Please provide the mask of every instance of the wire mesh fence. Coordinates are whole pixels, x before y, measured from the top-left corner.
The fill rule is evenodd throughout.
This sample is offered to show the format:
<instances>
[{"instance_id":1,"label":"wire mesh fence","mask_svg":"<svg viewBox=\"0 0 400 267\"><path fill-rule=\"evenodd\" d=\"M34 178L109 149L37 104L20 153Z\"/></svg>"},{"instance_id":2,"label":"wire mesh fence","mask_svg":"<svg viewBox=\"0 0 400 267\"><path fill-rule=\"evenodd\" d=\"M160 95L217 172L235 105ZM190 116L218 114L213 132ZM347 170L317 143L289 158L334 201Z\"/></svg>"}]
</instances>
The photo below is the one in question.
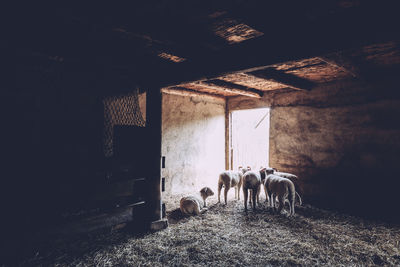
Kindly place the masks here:
<instances>
[{"instance_id":1,"label":"wire mesh fence","mask_svg":"<svg viewBox=\"0 0 400 267\"><path fill-rule=\"evenodd\" d=\"M104 153L106 157L111 157L113 154L113 129L115 125L129 125L134 126L145 127L145 121L141 112L139 104L139 95L138 97L139 90L134 90L133 92L127 95L121 96L110 97L103 100L104 108L104 117L105 115L104 124Z\"/></svg>"}]
</instances>

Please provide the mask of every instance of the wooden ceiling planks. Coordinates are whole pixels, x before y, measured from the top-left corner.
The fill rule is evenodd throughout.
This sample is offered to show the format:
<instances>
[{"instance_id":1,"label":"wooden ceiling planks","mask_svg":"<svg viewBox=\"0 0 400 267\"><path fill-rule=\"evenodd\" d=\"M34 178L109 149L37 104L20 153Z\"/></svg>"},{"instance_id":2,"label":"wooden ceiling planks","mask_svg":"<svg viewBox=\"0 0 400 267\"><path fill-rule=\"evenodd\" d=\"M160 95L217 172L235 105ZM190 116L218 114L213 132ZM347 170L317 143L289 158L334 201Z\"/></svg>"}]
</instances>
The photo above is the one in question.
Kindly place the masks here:
<instances>
[{"instance_id":1,"label":"wooden ceiling planks","mask_svg":"<svg viewBox=\"0 0 400 267\"><path fill-rule=\"evenodd\" d=\"M362 72L354 63L351 59L342 53L340 52L335 52L337 53L333 53L319 57L322 61L329 65L339 69L345 72L356 78L358 77L358 78L362 76Z\"/></svg>"},{"instance_id":2,"label":"wooden ceiling planks","mask_svg":"<svg viewBox=\"0 0 400 267\"><path fill-rule=\"evenodd\" d=\"M256 77L252 75L249 75L245 73L233 73L235 74L231 74L219 77L219 79L241 85L257 89L261 91L277 90L278 89L286 88L287 86L283 84L268 80Z\"/></svg>"},{"instance_id":3,"label":"wooden ceiling planks","mask_svg":"<svg viewBox=\"0 0 400 267\"><path fill-rule=\"evenodd\" d=\"M180 0L169 2L127 2L117 5L99 5L95 9L89 4L54 7L53 12L37 7L34 12L27 12L25 34L18 34L18 47L49 55L60 55L64 59L74 58L90 67L124 73L129 73L130 84L142 85L148 83L160 87L188 83L197 90L207 91L226 96L243 95L252 90L264 91L281 89L288 86L293 88L297 85L283 82L279 78L296 77L316 84L357 76L356 67L364 68L364 76L377 75L374 68L383 66L386 73L386 67L400 64L400 51L398 41L398 20L396 5L388 3L366 3L355 0L338 1L317 5L313 1L305 3L289 1L293 8L288 11L286 2L254 1L202 1L193 5ZM242 86L239 91L208 84L197 84L192 81L206 80L211 78ZM349 49L359 49L347 55L349 65L337 58L329 59L317 56ZM264 68L272 69L265 78L252 76L250 72ZM285 16L285 23L274 23Z\"/></svg>"},{"instance_id":4,"label":"wooden ceiling planks","mask_svg":"<svg viewBox=\"0 0 400 267\"><path fill-rule=\"evenodd\" d=\"M258 31L247 25L243 23L240 23L233 19L229 19L227 18L213 24L214 33L218 36L226 40L230 44L240 43L241 42L264 35L264 33Z\"/></svg>"},{"instance_id":5,"label":"wooden ceiling planks","mask_svg":"<svg viewBox=\"0 0 400 267\"><path fill-rule=\"evenodd\" d=\"M249 73L249 74L259 78L261 78L279 83L286 85L288 87L298 90L311 90L314 85L313 83L308 80L284 71L280 71L270 67L262 70L256 71Z\"/></svg>"},{"instance_id":6,"label":"wooden ceiling planks","mask_svg":"<svg viewBox=\"0 0 400 267\"><path fill-rule=\"evenodd\" d=\"M241 72L237 72L220 76L217 79L205 80L184 84L181 87L192 89L191 90L220 95L227 97L241 95L252 97L261 97L259 92L289 88L300 90L310 90L317 84L319 84L354 78L363 78L365 71L359 68L360 62L365 62L376 66L400 64L400 50L397 43L393 42L385 43L367 46L363 47L351 52L337 52L317 57L313 57L299 60L280 63ZM225 86L221 84L225 82Z\"/></svg>"},{"instance_id":7,"label":"wooden ceiling planks","mask_svg":"<svg viewBox=\"0 0 400 267\"><path fill-rule=\"evenodd\" d=\"M321 64L303 68L286 71L285 73L289 73L301 78L306 79L315 83L322 83L331 82L337 80L341 80L353 77L353 75L344 69L336 65L324 63L325 64Z\"/></svg>"},{"instance_id":8,"label":"wooden ceiling planks","mask_svg":"<svg viewBox=\"0 0 400 267\"><path fill-rule=\"evenodd\" d=\"M395 42L388 42L384 43L381 43L367 46L363 46L361 54L365 59L366 61L379 66L387 66L396 65L400 64L400 50L399 43Z\"/></svg>"},{"instance_id":9,"label":"wooden ceiling planks","mask_svg":"<svg viewBox=\"0 0 400 267\"><path fill-rule=\"evenodd\" d=\"M306 68L315 65L321 64L323 62L317 57L311 57L313 58L309 58L293 61L289 61L281 63L271 65L272 68L273 66L276 70L283 71L293 70L295 69Z\"/></svg>"},{"instance_id":10,"label":"wooden ceiling planks","mask_svg":"<svg viewBox=\"0 0 400 267\"><path fill-rule=\"evenodd\" d=\"M175 63L179 63L184 61L187 59L174 55L164 52L162 52L158 54L159 57L170 61Z\"/></svg>"}]
</instances>

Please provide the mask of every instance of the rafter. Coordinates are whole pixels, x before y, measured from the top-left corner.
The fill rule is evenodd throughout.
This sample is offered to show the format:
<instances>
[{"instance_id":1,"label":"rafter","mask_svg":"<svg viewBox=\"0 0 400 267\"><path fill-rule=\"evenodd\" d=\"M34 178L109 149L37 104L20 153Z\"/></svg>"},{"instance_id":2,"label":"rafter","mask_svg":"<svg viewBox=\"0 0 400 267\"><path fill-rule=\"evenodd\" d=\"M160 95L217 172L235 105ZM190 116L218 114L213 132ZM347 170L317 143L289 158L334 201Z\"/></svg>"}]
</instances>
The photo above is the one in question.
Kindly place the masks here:
<instances>
[{"instance_id":1,"label":"rafter","mask_svg":"<svg viewBox=\"0 0 400 267\"><path fill-rule=\"evenodd\" d=\"M261 97L263 93L253 88L251 88L237 84L218 79L214 79L212 80L211 80L199 82L197 84L204 87L218 91L236 94L250 97L259 98Z\"/></svg>"},{"instance_id":2,"label":"rafter","mask_svg":"<svg viewBox=\"0 0 400 267\"><path fill-rule=\"evenodd\" d=\"M197 96L207 96L224 99L224 97L220 95L212 94L208 93L200 92L182 87L176 86L172 87L162 88L162 93L174 95L184 96L188 97Z\"/></svg>"}]
</instances>

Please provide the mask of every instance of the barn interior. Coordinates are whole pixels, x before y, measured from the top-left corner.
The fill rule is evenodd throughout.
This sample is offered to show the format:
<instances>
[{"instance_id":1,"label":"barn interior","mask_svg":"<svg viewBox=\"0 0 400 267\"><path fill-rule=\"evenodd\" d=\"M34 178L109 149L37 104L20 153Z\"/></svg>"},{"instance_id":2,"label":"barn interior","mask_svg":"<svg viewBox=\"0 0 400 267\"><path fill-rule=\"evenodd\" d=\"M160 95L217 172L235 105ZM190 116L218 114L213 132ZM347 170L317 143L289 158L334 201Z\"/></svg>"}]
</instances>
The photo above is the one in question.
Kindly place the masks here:
<instances>
[{"instance_id":1,"label":"barn interior","mask_svg":"<svg viewBox=\"0 0 400 267\"><path fill-rule=\"evenodd\" d=\"M218 263L243 265L378 264L400 265L400 222L397 196L400 168L400 94L398 79L400 72L399 19L395 1L328 0L286 1L213 1L151 0L143 1L25 4L8 21L8 37L2 42L6 51L2 95L4 100L3 111L5 170L2 180L3 210L2 244L5 264L124 264L137 265L166 264L185 265ZM236 201L231 190L227 207L216 204L216 195L209 199L210 210L198 217L181 217L178 210L180 197L209 185L216 194L218 176L222 170L236 169L240 165L256 168L270 166L298 176L295 184L305 203L294 217L272 214L263 203L257 212L243 213L243 201ZM262 255L263 262L253 262L258 257L236 255L224 261L202 255L207 247L218 255L221 244L243 242L245 247L255 247L247 235L257 234L260 226L283 247L274 248L264 240L258 240L254 255ZM314 250L304 258L293 247L315 242L293 234L296 230L314 237L305 224L326 234L316 237L325 251ZM184 256L176 249L195 239L199 233L191 229L193 225L209 238L199 245L187 248ZM42 249L49 241L46 252L63 246L53 240L78 239L79 253L72 246L48 255ZM228 237L217 221L222 219L235 232L235 221L241 228L240 241ZM246 110L260 110L257 114L234 124L233 113ZM338 241L355 225L361 226L360 235ZM234 133L263 127L265 131L256 137ZM274 249L293 255L284 261L267 255L274 255ZM358 250L344 247L353 241L369 245ZM326 257L337 245L345 254ZM99 245L107 253L113 256L96 257ZM281 241L276 229L287 232L289 237ZM98 245L94 250L87 248L89 242ZM149 233L132 237L132 232Z\"/></svg>"}]
</instances>

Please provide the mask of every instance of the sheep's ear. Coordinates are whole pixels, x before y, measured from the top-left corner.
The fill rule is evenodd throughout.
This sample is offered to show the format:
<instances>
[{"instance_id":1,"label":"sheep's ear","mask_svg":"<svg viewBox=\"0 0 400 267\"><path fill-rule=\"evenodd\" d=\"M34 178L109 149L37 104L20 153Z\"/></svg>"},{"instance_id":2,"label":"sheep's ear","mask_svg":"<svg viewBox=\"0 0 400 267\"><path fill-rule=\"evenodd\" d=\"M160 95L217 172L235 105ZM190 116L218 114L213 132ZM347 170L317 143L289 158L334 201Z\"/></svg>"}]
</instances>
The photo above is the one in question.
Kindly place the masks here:
<instances>
[{"instance_id":1,"label":"sheep's ear","mask_svg":"<svg viewBox=\"0 0 400 267\"><path fill-rule=\"evenodd\" d=\"M266 170L265 166L264 168L260 169L260 172L265 172Z\"/></svg>"},{"instance_id":2,"label":"sheep's ear","mask_svg":"<svg viewBox=\"0 0 400 267\"><path fill-rule=\"evenodd\" d=\"M247 166L247 170L251 170L251 167L249 166Z\"/></svg>"}]
</instances>

